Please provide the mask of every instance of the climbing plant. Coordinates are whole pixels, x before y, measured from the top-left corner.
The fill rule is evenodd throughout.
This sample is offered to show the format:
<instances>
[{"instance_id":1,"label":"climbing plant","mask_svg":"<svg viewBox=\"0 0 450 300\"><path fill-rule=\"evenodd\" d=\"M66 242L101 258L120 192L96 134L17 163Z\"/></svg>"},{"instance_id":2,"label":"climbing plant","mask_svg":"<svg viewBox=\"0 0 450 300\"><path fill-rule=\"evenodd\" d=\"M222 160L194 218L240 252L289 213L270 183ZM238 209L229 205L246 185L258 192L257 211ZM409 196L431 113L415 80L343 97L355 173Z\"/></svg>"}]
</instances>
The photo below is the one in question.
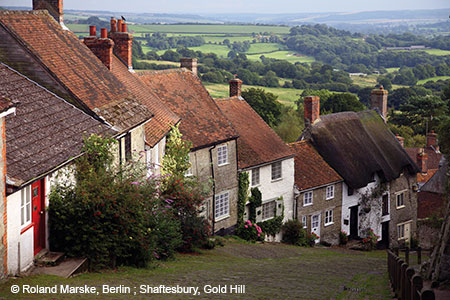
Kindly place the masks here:
<instances>
[{"instance_id":1,"label":"climbing plant","mask_svg":"<svg viewBox=\"0 0 450 300\"><path fill-rule=\"evenodd\" d=\"M249 176L247 172L242 172L240 174L239 172L238 192L237 215L238 219L237 222L238 228L242 223L243 225L244 220L245 208L248 197L249 180Z\"/></svg>"},{"instance_id":2,"label":"climbing plant","mask_svg":"<svg viewBox=\"0 0 450 300\"><path fill-rule=\"evenodd\" d=\"M251 189L251 195L249 198L249 220L253 221L251 222L256 222L256 218L257 214L256 209L262 205L262 194L258 188L256 187Z\"/></svg>"}]
</instances>

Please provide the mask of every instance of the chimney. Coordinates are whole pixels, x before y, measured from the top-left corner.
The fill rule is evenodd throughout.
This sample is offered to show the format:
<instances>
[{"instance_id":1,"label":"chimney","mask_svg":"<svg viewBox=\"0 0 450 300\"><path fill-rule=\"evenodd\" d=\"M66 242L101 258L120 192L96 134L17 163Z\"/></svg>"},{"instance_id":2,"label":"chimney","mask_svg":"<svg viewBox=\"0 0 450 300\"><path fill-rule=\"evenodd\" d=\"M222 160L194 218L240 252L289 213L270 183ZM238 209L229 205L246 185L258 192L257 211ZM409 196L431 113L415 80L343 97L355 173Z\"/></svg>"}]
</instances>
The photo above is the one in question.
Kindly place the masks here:
<instances>
[{"instance_id":1,"label":"chimney","mask_svg":"<svg viewBox=\"0 0 450 300\"><path fill-rule=\"evenodd\" d=\"M237 75L235 75L235 78L229 81L229 96L232 97L241 97L241 87L243 82L238 77L237 79Z\"/></svg>"},{"instance_id":2,"label":"chimney","mask_svg":"<svg viewBox=\"0 0 450 300\"><path fill-rule=\"evenodd\" d=\"M421 149L421 151L417 153L417 157L416 158L417 164L421 172L421 173L426 174L428 170L427 162L428 158L428 156L425 152L424 149Z\"/></svg>"},{"instance_id":3,"label":"chimney","mask_svg":"<svg viewBox=\"0 0 450 300\"><path fill-rule=\"evenodd\" d=\"M304 117L305 127L307 127L312 124L313 124L315 120L319 119L320 115L320 97L316 96L308 96L304 98Z\"/></svg>"},{"instance_id":4,"label":"chimney","mask_svg":"<svg viewBox=\"0 0 450 300\"><path fill-rule=\"evenodd\" d=\"M437 151L439 151L439 148L437 140L437 134L436 134L433 129L431 132L427 133L426 139L427 143L426 146L428 147L432 147Z\"/></svg>"},{"instance_id":5,"label":"chimney","mask_svg":"<svg viewBox=\"0 0 450 300\"><path fill-rule=\"evenodd\" d=\"M114 46L113 51L116 56L119 57L122 62L127 66L129 70L132 70L132 44L133 36L127 32L127 24L124 24L123 20L119 19L117 22L117 28L115 28L116 20L112 18L111 21L111 28L108 37L114 41Z\"/></svg>"},{"instance_id":6,"label":"chimney","mask_svg":"<svg viewBox=\"0 0 450 300\"><path fill-rule=\"evenodd\" d=\"M181 58L180 61L180 66L181 68L185 68L189 70L194 74L197 75L197 59L193 58Z\"/></svg>"},{"instance_id":7,"label":"chimney","mask_svg":"<svg viewBox=\"0 0 450 300\"><path fill-rule=\"evenodd\" d=\"M380 114L383 118L386 123L387 117L387 103L388 91L384 90L383 86L380 86L379 89L375 89L371 91L371 109L377 109L379 114Z\"/></svg>"},{"instance_id":8,"label":"chimney","mask_svg":"<svg viewBox=\"0 0 450 300\"><path fill-rule=\"evenodd\" d=\"M46 10L48 11L50 15L54 17L58 23L62 24L63 22L63 0L33 0L33 10Z\"/></svg>"},{"instance_id":9,"label":"chimney","mask_svg":"<svg viewBox=\"0 0 450 300\"><path fill-rule=\"evenodd\" d=\"M402 147L404 148L404 140L406 140L402 137L398 135L400 134L396 134L396 138Z\"/></svg>"},{"instance_id":10,"label":"chimney","mask_svg":"<svg viewBox=\"0 0 450 300\"><path fill-rule=\"evenodd\" d=\"M101 38L97 38L96 33L96 26L90 26L90 36L85 38L84 38L83 42L102 62L108 69L111 69L112 63L113 50L114 42L107 37L107 28L101 28Z\"/></svg>"}]
</instances>

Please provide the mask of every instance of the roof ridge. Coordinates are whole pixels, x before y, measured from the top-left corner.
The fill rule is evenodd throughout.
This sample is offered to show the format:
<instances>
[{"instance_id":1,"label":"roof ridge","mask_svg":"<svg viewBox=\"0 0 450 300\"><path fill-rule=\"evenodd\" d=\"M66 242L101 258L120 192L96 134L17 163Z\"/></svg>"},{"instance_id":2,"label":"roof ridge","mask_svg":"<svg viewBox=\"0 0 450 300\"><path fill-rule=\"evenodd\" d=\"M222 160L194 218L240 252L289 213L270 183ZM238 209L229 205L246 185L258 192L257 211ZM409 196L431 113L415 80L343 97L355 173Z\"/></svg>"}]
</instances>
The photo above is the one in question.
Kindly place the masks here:
<instances>
[{"instance_id":1,"label":"roof ridge","mask_svg":"<svg viewBox=\"0 0 450 300\"><path fill-rule=\"evenodd\" d=\"M137 76L148 75L153 75L166 74L177 73L192 72L185 68L171 68L173 69L155 70L146 70L137 72L135 73L139 75Z\"/></svg>"}]
</instances>

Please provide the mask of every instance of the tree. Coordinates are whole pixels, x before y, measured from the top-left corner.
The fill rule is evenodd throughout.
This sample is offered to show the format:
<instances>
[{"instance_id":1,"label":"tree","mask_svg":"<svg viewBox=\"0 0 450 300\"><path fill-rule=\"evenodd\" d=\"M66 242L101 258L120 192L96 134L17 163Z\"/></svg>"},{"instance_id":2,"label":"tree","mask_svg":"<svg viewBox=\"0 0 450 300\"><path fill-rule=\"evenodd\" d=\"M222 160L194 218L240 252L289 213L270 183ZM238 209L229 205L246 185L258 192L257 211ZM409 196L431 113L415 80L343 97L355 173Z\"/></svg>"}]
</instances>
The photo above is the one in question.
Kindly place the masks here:
<instances>
[{"instance_id":1,"label":"tree","mask_svg":"<svg viewBox=\"0 0 450 300\"><path fill-rule=\"evenodd\" d=\"M248 103L263 119L267 124L273 128L278 124L280 120L281 110L281 104L277 100L277 96L271 93L266 92L262 89L258 88L250 88L242 92L242 96Z\"/></svg>"},{"instance_id":2,"label":"tree","mask_svg":"<svg viewBox=\"0 0 450 300\"><path fill-rule=\"evenodd\" d=\"M192 146L191 142L182 139L182 135L179 129L178 123L175 127L173 125L166 144L166 150L162 162L161 174L173 176L177 178L183 178L186 172L191 166L189 159L189 153Z\"/></svg>"},{"instance_id":3,"label":"tree","mask_svg":"<svg viewBox=\"0 0 450 300\"><path fill-rule=\"evenodd\" d=\"M366 108L358 99L355 95L348 93L337 93L329 97L327 101L326 100L322 106L321 104L321 110L333 113L348 111L361 111Z\"/></svg>"},{"instance_id":4,"label":"tree","mask_svg":"<svg viewBox=\"0 0 450 300\"><path fill-rule=\"evenodd\" d=\"M384 87L385 90L391 91L392 89L392 84L390 79L386 77L382 76L380 76L377 78L377 82Z\"/></svg>"},{"instance_id":5,"label":"tree","mask_svg":"<svg viewBox=\"0 0 450 300\"><path fill-rule=\"evenodd\" d=\"M304 128L304 124L303 113L300 112L291 107L283 106L282 109L282 114L280 119L280 123L273 130L282 138L284 142L288 143L296 141L300 135Z\"/></svg>"}]
</instances>

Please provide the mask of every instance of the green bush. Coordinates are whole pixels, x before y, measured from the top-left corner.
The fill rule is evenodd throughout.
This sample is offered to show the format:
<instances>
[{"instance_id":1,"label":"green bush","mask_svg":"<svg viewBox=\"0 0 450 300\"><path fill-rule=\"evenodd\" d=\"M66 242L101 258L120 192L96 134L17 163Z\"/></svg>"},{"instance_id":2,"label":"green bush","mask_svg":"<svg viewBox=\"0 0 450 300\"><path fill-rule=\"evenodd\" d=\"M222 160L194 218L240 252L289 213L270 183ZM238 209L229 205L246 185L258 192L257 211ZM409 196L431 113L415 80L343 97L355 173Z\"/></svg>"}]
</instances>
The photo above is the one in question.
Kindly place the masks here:
<instances>
[{"instance_id":1,"label":"green bush","mask_svg":"<svg viewBox=\"0 0 450 300\"><path fill-rule=\"evenodd\" d=\"M282 227L282 234L283 232L282 241L284 243L300 246L313 246L318 236L313 233L311 234L307 233L302 224L297 220L288 220Z\"/></svg>"},{"instance_id":2,"label":"green bush","mask_svg":"<svg viewBox=\"0 0 450 300\"><path fill-rule=\"evenodd\" d=\"M264 234L259 226L255 223L253 223L249 220L246 221L246 222L237 228L235 232L237 236L247 241L254 242L259 241L263 241L264 239Z\"/></svg>"}]
</instances>

